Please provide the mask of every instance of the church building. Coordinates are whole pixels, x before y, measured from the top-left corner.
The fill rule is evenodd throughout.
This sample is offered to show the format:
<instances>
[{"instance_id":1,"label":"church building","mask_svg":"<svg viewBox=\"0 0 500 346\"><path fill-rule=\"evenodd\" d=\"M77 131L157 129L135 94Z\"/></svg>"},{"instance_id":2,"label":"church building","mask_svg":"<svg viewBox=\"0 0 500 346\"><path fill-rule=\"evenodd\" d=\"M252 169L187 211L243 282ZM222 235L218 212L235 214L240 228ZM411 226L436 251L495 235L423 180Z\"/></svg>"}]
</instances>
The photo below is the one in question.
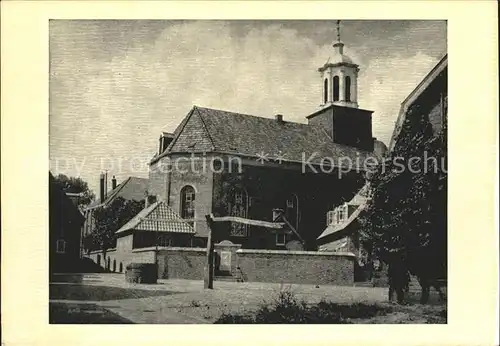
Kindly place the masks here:
<instances>
[{"instance_id":1,"label":"church building","mask_svg":"<svg viewBox=\"0 0 500 346\"><path fill-rule=\"evenodd\" d=\"M190 223L193 230L190 247L205 247L209 231L204 217L212 212L216 216L237 216L254 220L273 221L273 210L281 209L294 230L273 231L260 227L231 223L217 225L217 242L226 240L248 249L290 249L292 244L300 243L300 249L316 250L318 237L324 229L328 211L352 199L365 183L364 164L368 157L378 157L377 149L381 144L372 136L372 112L358 106L358 80L359 66L345 54L337 25L337 38L331 55L319 69L318 83L322 84L321 105L319 109L307 115L307 124L288 121L282 114L264 117L196 106L191 109L173 133L162 133L157 151L150 163L149 184L148 191L166 206ZM175 246L175 232L166 232L174 237L171 246Z\"/></svg>"}]
</instances>

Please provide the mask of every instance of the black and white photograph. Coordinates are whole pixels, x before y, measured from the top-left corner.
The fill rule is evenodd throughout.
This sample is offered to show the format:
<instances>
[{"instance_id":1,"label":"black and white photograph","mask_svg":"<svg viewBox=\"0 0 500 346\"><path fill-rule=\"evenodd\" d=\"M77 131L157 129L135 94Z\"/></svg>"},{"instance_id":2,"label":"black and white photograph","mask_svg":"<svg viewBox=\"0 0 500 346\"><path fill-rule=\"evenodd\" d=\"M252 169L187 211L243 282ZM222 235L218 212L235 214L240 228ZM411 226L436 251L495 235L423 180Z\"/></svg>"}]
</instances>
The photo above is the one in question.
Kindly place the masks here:
<instances>
[{"instance_id":1,"label":"black and white photograph","mask_svg":"<svg viewBox=\"0 0 500 346\"><path fill-rule=\"evenodd\" d=\"M448 270L447 149L448 85L447 20L346 20L334 18L327 20L95 20L53 19L49 21L49 263L49 324L447 324Z\"/></svg>"}]
</instances>

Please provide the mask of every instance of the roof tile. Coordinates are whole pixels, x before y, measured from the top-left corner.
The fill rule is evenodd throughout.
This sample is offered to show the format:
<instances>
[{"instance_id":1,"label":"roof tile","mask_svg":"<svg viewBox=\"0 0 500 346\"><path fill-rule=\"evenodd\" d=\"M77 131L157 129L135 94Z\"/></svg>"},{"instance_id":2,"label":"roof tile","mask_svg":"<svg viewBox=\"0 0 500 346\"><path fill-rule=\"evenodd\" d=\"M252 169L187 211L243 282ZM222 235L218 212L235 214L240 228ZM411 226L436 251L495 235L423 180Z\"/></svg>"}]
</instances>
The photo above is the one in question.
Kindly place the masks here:
<instances>
[{"instance_id":1,"label":"roof tile","mask_svg":"<svg viewBox=\"0 0 500 346\"><path fill-rule=\"evenodd\" d=\"M182 152L203 152L214 151L252 157L257 157L261 153L268 154L270 159L277 158L280 154L284 161L295 162L303 162L304 158L308 160L312 155L311 163L319 164L324 157L332 158L336 164L341 162L337 159L344 158L361 162L373 153L345 145L334 143L322 126L283 121L277 121L273 119L195 106L183 121L184 128L176 131L178 135L173 144L168 150L169 153Z\"/></svg>"},{"instance_id":2,"label":"roof tile","mask_svg":"<svg viewBox=\"0 0 500 346\"><path fill-rule=\"evenodd\" d=\"M116 232L117 233L122 233L131 230L154 231L172 233L189 233L194 234L195 230L190 224L185 221L167 205L163 201L159 201L145 208ZM172 220L175 222L167 221L167 220Z\"/></svg>"}]
</instances>

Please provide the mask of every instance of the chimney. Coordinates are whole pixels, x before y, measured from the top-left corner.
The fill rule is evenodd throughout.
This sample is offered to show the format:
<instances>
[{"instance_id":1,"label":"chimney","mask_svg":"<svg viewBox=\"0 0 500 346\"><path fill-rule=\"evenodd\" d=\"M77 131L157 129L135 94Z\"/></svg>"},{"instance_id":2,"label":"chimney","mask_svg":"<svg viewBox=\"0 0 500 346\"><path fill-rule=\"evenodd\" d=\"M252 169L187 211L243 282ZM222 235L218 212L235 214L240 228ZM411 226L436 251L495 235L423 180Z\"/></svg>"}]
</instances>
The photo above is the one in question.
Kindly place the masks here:
<instances>
[{"instance_id":1,"label":"chimney","mask_svg":"<svg viewBox=\"0 0 500 346\"><path fill-rule=\"evenodd\" d=\"M113 176L112 181L112 190L115 190L117 185L117 181L115 177L116 176Z\"/></svg>"},{"instance_id":2,"label":"chimney","mask_svg":"<svg viewBox=\"0 0 500 346\"><path fill-rule=\"evenodd\" d=\"M105 171L105 180L104 189L105 193L104 197L105 199L107 198L108 190L108 173L109 172Z\"/></svg>"},{"instance_id":3,"label":"chimney","mask_svg":"<svg viewBox=\"0 0 500 346\"><path fill-rule=\"evenodd\" d=\"M275 120L280 123L283 123L283 115L281 114L276 114L275 116Z\"/></svg>"},{"instance_id":4,"label":"chimney","mask_svg":"<svg viewBox=\"0 0 500 346\"><path fill-rule=\"evenodd\" d=\"M102 172L100 175L100 203L103 203L105 198L104 196L105 196L104 178L104 174Z\"/></svg>"}]
</instances>

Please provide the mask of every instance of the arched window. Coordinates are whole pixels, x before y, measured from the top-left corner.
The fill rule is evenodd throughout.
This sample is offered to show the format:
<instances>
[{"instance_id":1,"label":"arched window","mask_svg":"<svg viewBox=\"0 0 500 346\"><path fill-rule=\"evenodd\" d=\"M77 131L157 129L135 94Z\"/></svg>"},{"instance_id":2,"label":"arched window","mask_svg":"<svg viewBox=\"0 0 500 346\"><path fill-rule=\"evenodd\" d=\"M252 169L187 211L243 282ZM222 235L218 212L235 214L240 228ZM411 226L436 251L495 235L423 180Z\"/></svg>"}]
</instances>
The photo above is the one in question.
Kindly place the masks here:
<instances>
[{"instance_id":1,"label":"arched window","mask_svg":"<svg viewBox=\"0 0 500 346\"><path fill-rule=\"evenodd\" d=\"M195 199L195 191L193 187L188 185L182 188L180 196L181 196L181 211L180 213L182 218L187 219L194 219L195 215L195 205L194 207Z\"/></svg>"},{"instance_id":2,"label":"arched window","mask_svg":"<svg viewBox=\"0 0 500 346\"><path fill-rule=\"evenodd\" d=\"M328 79L325 79L324 82L324 103L326 104L328 101Z\"/></svg>"},{"instance_id":3,"label":"arched window","mask_svg":"<svg viewBox=\"0 0 500 346\"><path fill-rule=\"evenodd\" d=\"M119 272L122 273L123 271L123 264L124 263L120 262L119 267Z\"/></svg>"},{"instance_id":4,"label":"arched window","mask_svg":"<svg viewBox=\"0 0 500 346\"><path fill-rule=\"evenodd\" d=\"M230 215L243 218L247 218L248 210L248 195L245 189L237 187L239 188L233 188L229 205L230 210ZM232 236L243 237L247 236L247 225L238 223L231 222L231 228L230 235Z\"/></svg>"},{"instance_id":5,"label":"arched window","mask_svg":"<svg viewBox=\"0 0 500 346\"><path fill-rule=\"evenodd\" d=\"M351 80L350 76L346 76L345 79L345 98L347 102L350 102L351 100Z\"/></svg>"},{"instance_id":6,"label":"arched window","mask_svg":"<svg viewBox=\"0 0 500 346\"><path fill-rule=\"evenodd\" d=\"M333 79L333 101L338 101L339 99L339 77L337 76L336 75Z\"/></svg>"}]
</instances>

